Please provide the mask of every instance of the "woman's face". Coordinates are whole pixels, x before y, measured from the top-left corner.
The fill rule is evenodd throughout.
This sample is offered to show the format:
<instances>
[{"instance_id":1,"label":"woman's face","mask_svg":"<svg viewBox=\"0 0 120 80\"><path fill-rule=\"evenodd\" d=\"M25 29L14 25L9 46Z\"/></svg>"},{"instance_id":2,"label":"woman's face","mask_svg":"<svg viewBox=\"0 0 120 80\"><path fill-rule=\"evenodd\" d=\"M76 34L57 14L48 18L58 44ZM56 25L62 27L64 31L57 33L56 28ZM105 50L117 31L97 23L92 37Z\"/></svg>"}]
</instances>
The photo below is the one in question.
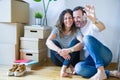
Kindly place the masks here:
<instances>
[{"instance_id":1,"label":"woman's face","mask_svg":"<svg viewBox=\"0 0 120 80\"><path fill-rule=\"evenodd\" d=\"M64 22L65 28L71 28L71 27L73 23L73 19L71 14L70 13L66 13L64 16Z\"/></svg>"}]
</instances>

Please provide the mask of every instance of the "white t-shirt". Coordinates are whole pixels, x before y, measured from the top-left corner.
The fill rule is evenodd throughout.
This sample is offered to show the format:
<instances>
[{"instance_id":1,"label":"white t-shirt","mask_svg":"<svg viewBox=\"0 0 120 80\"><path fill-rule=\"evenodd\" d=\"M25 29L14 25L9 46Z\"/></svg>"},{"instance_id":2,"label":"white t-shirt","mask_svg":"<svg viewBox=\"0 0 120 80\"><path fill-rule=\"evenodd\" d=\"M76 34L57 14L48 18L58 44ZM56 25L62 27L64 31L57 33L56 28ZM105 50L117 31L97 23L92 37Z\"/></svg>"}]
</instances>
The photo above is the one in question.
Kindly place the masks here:
<instances>
[{"instance_id":1,"label":"white t-shirt","mask_svg":"<svg viewBox=\"0 0 120 80\"><path fill-rule=\"evenodd\" d=\"M83 36L90 35L94 37L99 40L100 30L97 28L95 24L94 24L89 20L88 20L86 25L82 28L81 27L81 31L83 35ZM84 47L85 55L84 54L85 58L89 55L89 53L86 49L86 47Z\"/></svg>"},{"instance_id":2,"label":"white t-shirt","mask_svg":"<svg viewBox=\"0 0 120 80\"><path fill-rule=\"evenodd\" d=\"M81 31L84 36L87 35L91 35L96 38L99 39L99 37L97 37L101 34L99 32L101 31L97 28L99 27L96 27L96 25L92 23L92 22L88 20L86 25L82 28L81 27Z\"/></svg>"}]
</instances>

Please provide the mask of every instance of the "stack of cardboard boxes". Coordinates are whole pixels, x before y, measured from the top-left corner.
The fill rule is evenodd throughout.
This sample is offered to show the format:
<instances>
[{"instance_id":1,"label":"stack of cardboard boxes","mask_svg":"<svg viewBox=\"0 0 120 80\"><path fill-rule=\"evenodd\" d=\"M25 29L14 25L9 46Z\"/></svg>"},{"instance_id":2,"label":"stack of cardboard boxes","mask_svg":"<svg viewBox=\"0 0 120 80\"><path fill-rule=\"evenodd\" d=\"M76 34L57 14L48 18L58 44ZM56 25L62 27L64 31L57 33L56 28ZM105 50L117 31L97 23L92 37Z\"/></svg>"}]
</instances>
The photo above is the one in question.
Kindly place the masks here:
<instances>
[{"instance_id":1,"label":"stack of cardboard boxes","mask_svg":"<svg viewBox=\"0 0 120 80\"><path fill-rule=\"evenodd\" d=\"M46 40L49 35L51 31L51 27L43 27L39 25L37 27L37 25L35 26L25 26L24 29L24 37L21 37L20 40L20 49L21 47L20 51L21 59L33 60L37 62L41 65L47 60L48 54L48 49L45 43L46 43Z\"/></svg>"},{"instance_id":2,"label":"stack of cardboard boxes","mask_svg":"<svg viewBox=\"0 0 120 80\"><path fill-rule=\"evenodd\" d=\"M24 36L24 25L29 23L29 4L21 0L0 0L0 64L5 65L11 65L15 60L19 59L20 54L19 51L20 47L19 49L20 43L20 37Z\"/></svg>"}]
</instances>

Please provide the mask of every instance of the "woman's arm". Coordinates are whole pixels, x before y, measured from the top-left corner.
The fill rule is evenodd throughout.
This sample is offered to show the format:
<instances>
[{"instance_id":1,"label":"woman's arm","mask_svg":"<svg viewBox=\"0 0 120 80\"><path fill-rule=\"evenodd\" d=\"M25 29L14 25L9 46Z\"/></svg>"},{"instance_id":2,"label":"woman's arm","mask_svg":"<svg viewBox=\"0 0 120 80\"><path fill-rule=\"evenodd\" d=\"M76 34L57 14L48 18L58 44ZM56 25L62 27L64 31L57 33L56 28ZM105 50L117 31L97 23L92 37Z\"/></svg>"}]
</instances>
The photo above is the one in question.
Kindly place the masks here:
<instances>
[{"instance_id":1,"label":"woman's arm","mask_svg":"<svg viewBox=\"0 0 120 80\"><path fill-rule=\"evenodd\" d=\"M60 49L59 47L54 44L52 40L54 40L56 36L55 34L51 33L46 42L47 47L50 49L55 51L61 56L65 59L68 59L69 61L70 57L69 55L64 53L64 49ZM66 51L65 50L65 52L66 52Z\"/></svg>"},{"instance_id":2,"label":"woman's arm","mask_svg":"<svg viewBox=\"0 0 120 80\"><path fill-rule=\"evenodd\" d=\"M74 46L69 48L63 49L62 50L65 56L66 55L67 55L72 52L79 51L82 49L83 49L84 46L82 42L82 35L81 35L77 37L77 40L81 41L75 45Z\"/></svg>"},{"instance_id":3,"label":"woman's arm","mask_svg":"<svg viewBox=\"0 0 120 80\"><path fill-rule=\"evenodd\" d=\"M53 43L53 41L56 37L56 35L52 33L51 33L46 42L46 44L48 48L57 52L59 52L61 49Z\"/></svg>"}]
</instances>

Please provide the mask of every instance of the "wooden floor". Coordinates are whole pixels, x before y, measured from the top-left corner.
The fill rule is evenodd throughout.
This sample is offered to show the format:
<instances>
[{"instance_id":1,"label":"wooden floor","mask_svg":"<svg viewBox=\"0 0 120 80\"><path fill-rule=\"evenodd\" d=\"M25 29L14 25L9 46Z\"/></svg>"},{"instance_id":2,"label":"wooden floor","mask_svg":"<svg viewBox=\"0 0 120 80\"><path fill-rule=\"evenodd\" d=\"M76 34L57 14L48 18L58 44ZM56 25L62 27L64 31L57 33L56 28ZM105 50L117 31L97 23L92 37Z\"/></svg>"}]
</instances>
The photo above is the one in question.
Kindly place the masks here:
<instances>
[{"instance_id":1,"label":"wooden floor","mask_svg":"<svg viewBox=\"0 0 120 80\"><path fill-rule=\"evenodd\" d=\"M30 71L27 71L25 75L21 77L7 76L7 71L12 67L8 66L0 65L0 80L87 80L87 79L80 77L82 76L72 75L71 77L67 78L62 78L59 76L60 70L62 68L53 65L49 59L47 62L47 63L42 66L37 66L31 67L34 69ZM112 63L107 69L115 69L116 64ZM112 78L108 79L106 80L120 80L120 79ZM69 70L68 71L69 73Z\"/></svg>"}]
</instances>

